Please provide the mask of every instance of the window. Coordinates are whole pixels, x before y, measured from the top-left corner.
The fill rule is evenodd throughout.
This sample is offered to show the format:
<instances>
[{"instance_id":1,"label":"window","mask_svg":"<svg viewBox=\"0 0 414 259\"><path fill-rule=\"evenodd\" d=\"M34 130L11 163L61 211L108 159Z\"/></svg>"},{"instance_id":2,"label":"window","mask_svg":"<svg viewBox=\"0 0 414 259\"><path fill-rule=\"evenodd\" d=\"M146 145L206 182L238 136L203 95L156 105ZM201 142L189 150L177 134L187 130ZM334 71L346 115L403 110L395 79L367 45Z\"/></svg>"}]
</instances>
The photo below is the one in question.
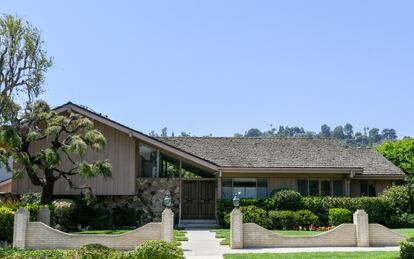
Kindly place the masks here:
<instances>
[{"instance_id":1,"label":"window","mask_svg":"<svg viewBox=\"0 0 414 259\"><path fill-rule=\"evenodd\" d=\"M333 196L344 196L343 183L343 181L339 180L334 180L333 183Z\"/></svg>"},{"instance_id":2,"label":"window","mask_svg":"<svg viewBox=\"0 0 414 259\"><path fill-rule=\"evenodd\" d=\"M361 192L361 196L368 196L372 197L376 196L376 191L375 186L373 182L365 181L361 181L360 188Z\"/></svg>"},{"instance_id":3,"label":"window","mask_svg":"<svg viewBox=\"0 0 414 259\"><path fill-rule=\"evenodd\" d=\"M308 181L306 180L298 180L298 192L303 196L308 196Z\"/></svg>"},{"instance_id":4,"label":"window","mask_svg":"<svg viewBox=\"0 0 414 259\"><path fill-rule=\"evenodd\" d=\"M240 193L240 198L262 198L267 196L267 179L239 178L233 179L222 179L222 198L232 198L235 193Z\"/></svg>"},{"instance_id":5,"label":"window","mask_svg":"<svg viewBox=\"0 0 414 259\"><path fill-rule=\"evenodd\" d=\"M298 188L298 192L303 196L343 196L344 192L343 187L343 181L341 180L319 180L310 179L306 180L298 180L297 182Z\"/></svg>"},{"instance_id":6,"label":"window","mask_svg":"<svg viewBox=\"0 0 414 259\"><path fill-rule=\"evenodd\" d=\"M139 155L141 167L141 177L157 177L158 174L157 169L157 159L158 155L157 154L157 150L151 148L145 145L141 144L139 144Z\"/></svg>"},{"instance_id":7,"label":"window","mask_svg":"<svg viewBox=\"0 0 414 259\"><path fill-rule=\"evenodd\" d=\"M179 161L163 154L160 154L160 160L159 177L170 178L180 177L179 176Z\"/></svg>"}]
</instances>

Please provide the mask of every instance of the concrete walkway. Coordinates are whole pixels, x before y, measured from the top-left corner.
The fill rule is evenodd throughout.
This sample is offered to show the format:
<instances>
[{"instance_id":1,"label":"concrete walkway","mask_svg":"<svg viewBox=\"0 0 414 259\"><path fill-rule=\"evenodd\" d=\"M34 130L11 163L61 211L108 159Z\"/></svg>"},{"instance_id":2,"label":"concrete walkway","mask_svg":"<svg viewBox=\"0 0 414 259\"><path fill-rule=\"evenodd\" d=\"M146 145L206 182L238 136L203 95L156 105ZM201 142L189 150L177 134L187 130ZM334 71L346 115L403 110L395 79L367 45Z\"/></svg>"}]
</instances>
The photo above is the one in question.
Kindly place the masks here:
<instances>
[{"instance_id":1,"label":"concrete walkway","mask_svg":"<svg viewBox=\"0 0 414 259\"><path fill-rule=\"evenodd\" d=\"M184 250L184 254L185 258L204 259L210 258L211 259L219 259L223 258L223 254L238 253L287 253L310 252L350 252L363 251L367 252L372 251L399 251L399 246L387 247L316 247L294 248L268 248L246 249L230 249L229 246L223 246L219 244L222 239L215 238L215 233L211 232L208 230L200 230L186 229L187 233L186 235L189 241L182 242L182 247Z\"/></svg>"}]
</instances>

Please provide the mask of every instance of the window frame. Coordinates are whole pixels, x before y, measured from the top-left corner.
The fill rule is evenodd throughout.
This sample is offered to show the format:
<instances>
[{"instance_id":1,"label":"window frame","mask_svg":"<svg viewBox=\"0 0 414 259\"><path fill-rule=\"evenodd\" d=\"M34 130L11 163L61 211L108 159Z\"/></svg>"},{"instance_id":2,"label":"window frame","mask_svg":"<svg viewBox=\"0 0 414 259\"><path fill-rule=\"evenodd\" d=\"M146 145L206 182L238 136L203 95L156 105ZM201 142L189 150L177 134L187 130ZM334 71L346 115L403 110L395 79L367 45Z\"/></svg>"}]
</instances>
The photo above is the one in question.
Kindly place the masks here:
<instances>
[{"instance_id":1,"label":"window frame","mask_svg":"<svg viewBox=\"0 0 414 259\"><path fill-rule=\"evenodd\" d=\"M339 197L344 196L344 179L340 179L320 178L309 178L305 179L301 178L296 180L297 188L298 193L299 191L299 181L305 181L307 184L307 194L305 195L301 193L302 196L309 197L324 197L328 196L335 197ZM317 181L318 183L318 195L316 196L314 195L310 195L310 182L312 181ZM341 181L342 185L342 195L335 195L334 192L334 181ZM328 195L322 195L322 182L326 182L329 181L330 190L330 194Z\"/></svg>"},{"instance_id":2,"label":"window frame","mask_svg":"<svg viewBox=\"0 0 414 259\"><path fill-rule=\"evenodd\" d=\"M268 179L266 178L223 178L221 184L221 197L233 198L232 197L233 197L235 193L234 188L255 188L255 197L247 197L249 198L260 199L268 196ZM242 182L248 180L254 180L255 182L255 187L238 187L234 185L235 180L237 183L237 179L238 180ZM230 188L231 190L231 197L227 197L229 195L225 195L224 190ZM262 180L266 180L261 183L266 182L266 187L262 186L259 187L259 181ZM261 197L257 194L261 193L259 189L263 190L264 189L266 190L264 196L260 195ZM223 186L223 182L228 182L231 181L231 186ZM239 197L242 198L247 198L245 197Z\"/></svg>"}]
</instances>

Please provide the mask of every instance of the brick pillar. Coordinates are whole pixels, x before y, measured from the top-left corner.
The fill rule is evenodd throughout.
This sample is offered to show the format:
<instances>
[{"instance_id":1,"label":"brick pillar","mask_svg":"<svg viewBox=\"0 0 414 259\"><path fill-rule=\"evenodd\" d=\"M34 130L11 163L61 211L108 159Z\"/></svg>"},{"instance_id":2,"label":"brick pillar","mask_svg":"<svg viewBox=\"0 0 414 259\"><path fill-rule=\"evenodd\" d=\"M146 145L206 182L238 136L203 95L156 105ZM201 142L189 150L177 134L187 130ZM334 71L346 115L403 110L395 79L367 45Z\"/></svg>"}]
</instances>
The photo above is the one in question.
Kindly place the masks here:
<instances>
[{"instance_id":1,"label":"brick pillar","mask_svg":"<svg viewBox=\"0 0 414 259\"><path fill-rule=\"evenodd\" d=\"M38 209L37 217L37 221L40 222L42 222L47 225L50 226L50 212L49 208L45 207Z\"/></svg>"},{"instance_id":2,"label":"brick pillar","mask_svg":"<svg viewBox=\"0 0 414 259\"><path fill-rule=\"evenodd\" d=\"M168 242L173 242L173 238L174 218L174 214L171 209L167 208L162 212L162 222L161 239Z\"/></svg>"},{"instance_id":3,"label":"brick pillar","mask_svg":"<svg viewBox=\"0 0 414 259\"><path fill-rule=\"evenodd\" d=\"M233 249L239 249L243 248L243 215L240 210L239 208L234 208L230 215L230 247Z\"/></svg>"},{"instance_id":4,"label":"brick pillar","mask_svg":"<svg viewBox=\"0 0 414 259\"><path fill-rule=\"evenodd\" d=\"M356 228L356 232L357 244L358 247L369 247L370 243L369 238L369 227L368 214L363 210L357 210L353 215L353 222Z\"/></svg>"},{"instance_id":5,"label":"brick pillar","mask_svg":"<svg viewBox=\"0 0 414 259\"><path fill-rule=\"evenodd\" d=\"M29 221L30 216L29 211L25 208L21 208L16 211L14 218L13 240L13 247L16 248L20 248L24 249L26 246L26 239L27 225Z\"/></svg>"}]
</instances>

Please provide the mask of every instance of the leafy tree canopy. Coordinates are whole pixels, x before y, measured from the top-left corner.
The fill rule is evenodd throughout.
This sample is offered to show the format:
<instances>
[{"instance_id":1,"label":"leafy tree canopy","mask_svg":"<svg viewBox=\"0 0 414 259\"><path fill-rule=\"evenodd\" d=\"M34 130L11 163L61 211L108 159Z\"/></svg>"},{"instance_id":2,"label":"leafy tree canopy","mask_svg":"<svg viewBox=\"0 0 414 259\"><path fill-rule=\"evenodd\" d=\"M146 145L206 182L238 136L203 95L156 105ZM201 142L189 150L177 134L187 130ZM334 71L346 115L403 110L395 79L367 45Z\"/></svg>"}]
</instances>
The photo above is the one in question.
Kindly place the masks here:
<instances>
[{"instance_id":1,"label":"leafy tree canopy","mask_svg":"<svg viewBox=\"0 0 414 259\"><path fill-rule=\"evenodd\" d=\"M0 20L0 124L8 123L12 120L16 119L19 108L18 103L30 102L42 92L42 88L45 73L52 64L52 60L47 55L44 49L39 30L28 23L15 16L9 15L4 15Z\"/></svg>"},{"instance_id":2,"label":"leafy tree canopy","mask_svg":"<svg viewBox=\"0 0 414 259\"><path fill-rule=\"evenodd\" d=\"M41 203L48 203L52 201L53 197L53 188L54 184L58 179L62 178L67 181L71 188L84 189L89 189L89 186L77 186L72 181L72 177L77 175L85 177L92 177L100 175L107 177L111 176L111 166L107 160L103 161L96 161L89 163L84 159L88 150L98 152L102 150L106 144L106 140L102 133L95 129L92 121L78 114L71 113L67 114L58 114L52 110L46 102L42 101L35 101L26 108L22 113L21 118L12 125L2 125L0 128L0 162L6 165L8 157L13 157L14 161L20 166L17 168L13 168L15 176L27 175L33 184L42 188L42 192ZM62 166L62 159L66 159L71 163L70 167L66 167ZM41 143L42 149L38 150L33 148L36 144L38 147ZM12 170L9 166L8 170Z\"/></svg>"}]
</instances>

